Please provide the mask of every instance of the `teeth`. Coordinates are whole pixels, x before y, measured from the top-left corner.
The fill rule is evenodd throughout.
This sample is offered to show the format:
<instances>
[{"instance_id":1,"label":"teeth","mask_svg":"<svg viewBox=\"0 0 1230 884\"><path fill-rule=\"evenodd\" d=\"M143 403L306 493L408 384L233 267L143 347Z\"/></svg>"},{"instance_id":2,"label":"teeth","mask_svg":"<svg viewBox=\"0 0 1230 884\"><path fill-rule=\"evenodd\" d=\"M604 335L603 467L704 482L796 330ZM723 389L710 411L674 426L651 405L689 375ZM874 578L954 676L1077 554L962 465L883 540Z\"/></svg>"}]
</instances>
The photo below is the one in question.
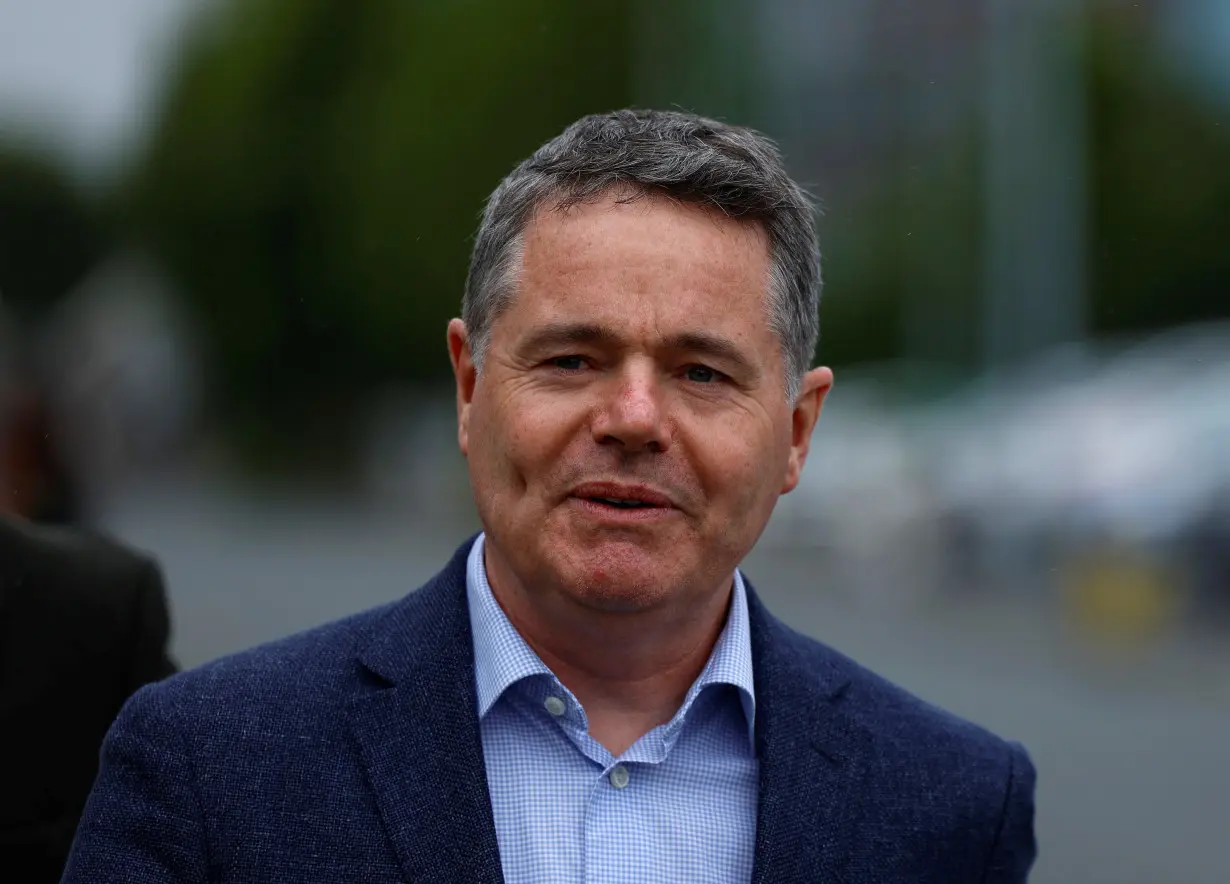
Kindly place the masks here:
<instances>
[{"instance_id":1,"label":"teeth","mask_svg":"<svg viewBox=\"0 0 1230 884\"><path fill-rule=\"evenodd\" d=\"M630 500L619 500L603 498L594 498L599 502L609 505L621 508L636 508L648 505L640 501Z\"/></svg>"}]
</instances>

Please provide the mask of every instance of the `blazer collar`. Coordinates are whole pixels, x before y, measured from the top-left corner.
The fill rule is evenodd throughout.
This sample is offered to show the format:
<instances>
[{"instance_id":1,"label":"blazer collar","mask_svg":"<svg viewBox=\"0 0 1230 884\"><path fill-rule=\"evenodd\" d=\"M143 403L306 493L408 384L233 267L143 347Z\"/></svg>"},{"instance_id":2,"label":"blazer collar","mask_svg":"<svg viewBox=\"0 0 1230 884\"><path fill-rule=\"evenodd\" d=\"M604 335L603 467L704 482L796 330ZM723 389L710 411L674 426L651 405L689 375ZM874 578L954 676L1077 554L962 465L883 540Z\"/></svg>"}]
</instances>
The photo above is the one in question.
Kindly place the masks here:
<instances>
[{"instance_id":1,"label":"blazer collar","mask_svg":"<svg viewBox=\"0 0 1230 884\"><path fill-rule=\"evenodd\" d=\"M409 882L471 881L480 884L500 884L503 880L478 727L471 634L465 599L465 558L473 539L463 545L439 575L391 608L358 656L369 675L347 704L348 717L379 812Z\"/></svg>"},{"instance_id":2,"label":"blazer collar","mask_svg":"<svg viewBox=\"0 0 1230 884\"><path fill-rule=\"evenodd\" d=\"M847 881L846 869L853 844L852 820L861 796L851 787L861 779L869 756L870 734L852 716L843 700L851 681L850 662L834 651L789 629L767 611L749 584L749 601L757 700L756 733L759 765L759 798L753 884L778 884Z\"/></svg>"},{"instance_id":3,"label":"blazer collar","mask_svg":"<svg viewBox=\"0 0 1230 884\"><path fill-rule=\"evenodd\" d=\"M459 548L447 566L422 588L392 606L360 652L359 660L369 673L348 703L348 717L381 815L409 881L463 880L492 884L503 881L479 731L472 637L466 598L466 561L473 537ZM848 713L842 701L850 682L849 665L841 656L789 629L766 610L750 582L746 582L756 696L755 739L761 771L753 882L757 884L845 880L844 869L853 843L846 824L858 798L851 786L858 781L869 756L869 735Z\"/></svg>"}]
</instances>

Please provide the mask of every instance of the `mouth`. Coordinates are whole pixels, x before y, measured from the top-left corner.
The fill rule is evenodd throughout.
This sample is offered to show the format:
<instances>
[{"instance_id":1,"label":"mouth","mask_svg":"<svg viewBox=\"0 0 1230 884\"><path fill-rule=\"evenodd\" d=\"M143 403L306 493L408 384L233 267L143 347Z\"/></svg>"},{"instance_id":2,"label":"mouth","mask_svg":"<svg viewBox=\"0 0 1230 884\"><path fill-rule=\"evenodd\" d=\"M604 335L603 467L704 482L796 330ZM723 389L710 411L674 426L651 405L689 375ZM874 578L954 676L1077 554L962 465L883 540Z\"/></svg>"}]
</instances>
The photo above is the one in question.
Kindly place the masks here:
<instances>
[{"instance_id":1,"label":"mouth","mask_svg":"<svg viewBox=\"0 0 1230 884\"><path fill-rule=\"evenodd\" d=\"M597 507L601 507L614 512L625 511L668 510L675 508L669 497L653 489L644 486L613 483L588 483L573 490L571 497Z\"/></svg>"},{"instance_id":2,"label":"mouth","mask_svg":"<svg viewBox=\"0 0 1230 884\"><path fill-rule=\"evenodd\" d=\"M652 507L656 506L645 501L624 499L618 499L599 497L588 497L584 499L594 503L614 507L618 509L638 509Z\"/></svg>"}]
</instances>

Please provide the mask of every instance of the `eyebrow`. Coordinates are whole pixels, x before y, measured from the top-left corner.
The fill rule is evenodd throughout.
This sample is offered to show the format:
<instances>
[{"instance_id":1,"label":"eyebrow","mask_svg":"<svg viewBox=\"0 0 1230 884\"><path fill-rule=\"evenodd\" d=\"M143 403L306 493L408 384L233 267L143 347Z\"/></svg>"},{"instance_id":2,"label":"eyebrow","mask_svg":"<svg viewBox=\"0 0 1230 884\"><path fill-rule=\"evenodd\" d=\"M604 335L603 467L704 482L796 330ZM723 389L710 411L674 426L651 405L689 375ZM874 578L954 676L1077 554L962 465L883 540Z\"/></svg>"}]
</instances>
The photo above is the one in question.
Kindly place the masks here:
<instances>
[{"instance_id":1,"label":"eyebrow","mask_svg":"<svg viewBox=\"0 0 1230 884\"><path fill-rule=\"evenodd\" d=\"M563 346L584 344L612 348L622 345L622 338L609 328L594 323L549 323L540 327L523 339L520 348L523 352L535 353ZM661 343L666 349L696 353L709 356L727 364L734 370L750 378L759 377L759 371L733 340L721 335L705 331L688 331L667 336Z\"/></svg>"},{"instance_id":2,"label":"eyebrow","mask_svg":"<svg viewBox=\"0 0 1230 884\"><path fill-rule=\"evenodd\" d=\"M588 323L549 323L539 327L522 340L519 349L525 352L536 352L554 349L561 346L583 344L613 346L619 344L619 337L612 331L599 325Z\"/></svg>"},{"instance_id":3,"label":"eyebrow","mask_svg":"<svg viewBox=\"0 0 1230 884\"><path fill-rule=\"evenodd\" d=\"M709 332L695 331L668 336L664 343L670 349L704 354L726 363L734 370L742 373L749 378L758 377L759 372L755 365L745 356L741 348L732 340L724 336Z\"/></svg>"}]
</instances>

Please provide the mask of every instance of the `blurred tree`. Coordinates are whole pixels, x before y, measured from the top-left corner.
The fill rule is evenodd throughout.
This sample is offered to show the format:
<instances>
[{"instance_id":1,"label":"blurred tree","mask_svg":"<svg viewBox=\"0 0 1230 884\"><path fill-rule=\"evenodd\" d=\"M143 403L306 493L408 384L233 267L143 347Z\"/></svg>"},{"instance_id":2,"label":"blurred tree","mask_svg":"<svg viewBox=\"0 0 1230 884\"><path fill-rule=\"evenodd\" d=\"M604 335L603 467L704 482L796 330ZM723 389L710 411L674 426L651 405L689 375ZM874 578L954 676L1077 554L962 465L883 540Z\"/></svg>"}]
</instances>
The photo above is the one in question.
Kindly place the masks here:
<instances>
[{"instance_id":1,"label":"blurred tree","mask_svg":"<svg viewBox=\"0 0 1230 884\"><path fill-rule=\"evenodd\" d=\"M261 466L345 465L353 438L355 409L372 385L399 379L430 380L446 376L444 323L457 314L472 236L484 198L511 166L580 115L629 103L630 8L616 0L578 4L485 0L451 3L408 3L401 0L234 0L213 11L188 41L147 152L131 182L131 220L195 307L211 349L214 404L244 453Z\"/></svg>"},{"instance_id":2,"label":"blurred tree","mask_svg":"<svg viewBox=\"0 0 1230 884\"><path fill-rule=\"evenodd\" d=\"M767 109L764 102L765 78L758 44L748 36L756 31L758 17L763 14L755 2L747 0L633 0L627 4L632 11L634 98L639 105L677 108L726 121L754 127L764 126Z\"/></svg>"},{"instance_id":3,"label":"blurred tree","mask_svg":"<svg viewBox=\"0 0 1230 884\"><path fill-rule=\"evenodd\" d=\"M980 259L982 236L979 195L980 169L976 131L965 125L935 144L907 138L879 187L860 202L843 207L840 215L830 212L820 223L825 258L826 295L822 309L821 352L826 364L845 365L903 358L960 373L972 370L977 365L981 286ZM931 384L935 377L929 373L911 392Z\"/></svg>"},{"instance_id":4,"label":"blurred tree","mask_svg":"<svg viewBox=\"0 0 1230 884\"><path fill-rule=\"evenodd\" d=\"M35 323L85 276L100 258L106 243L106 225L87 193L81 190L49 151L0 144L0 295L6 306L26 322Z\"/></svg>"},{"instance_id":5,"label":"blurred tree","mask_svg":"<svg viewBox=\"0 0 1230 884\"><path fill-rule=\"evenodd\" d=\"M1230 317L1230 253L1225 234L1230 228L1230 110L1205 102L1169 64L1148 49L1147 21L1107 15L1093 32L1089 55L1090 127L1093 177L1091 193L1093 321L1099 331L1132 331L1185 322Z\"/></svg>"},{"instance_id":6,"label":"blurred tree","mask_svg":"<svg viewBox=\"0 0 1230 884\"><path fill-rule=\"evenodd\" d=\"M1125 16L1121 3L1093 3L1089 8L1088 42L1081 48L1088 91L1089 327L1092 334L1143 330L1230 316L1230 253L1223 232L1230 229L1230 111L1206 102L1156 52L1146 17ZM981 320L983 236L981 148L973 122L954 127L940 144L922 145L906 134L898 162L888 167L877 190L839 217L830 212L825 222L826 288L821 348L826 362L839 365L905 356L939 361L967 371L979 367L977 336ZM911 317L933 316L925 325Z\"/></svg>"}]
</instances>

